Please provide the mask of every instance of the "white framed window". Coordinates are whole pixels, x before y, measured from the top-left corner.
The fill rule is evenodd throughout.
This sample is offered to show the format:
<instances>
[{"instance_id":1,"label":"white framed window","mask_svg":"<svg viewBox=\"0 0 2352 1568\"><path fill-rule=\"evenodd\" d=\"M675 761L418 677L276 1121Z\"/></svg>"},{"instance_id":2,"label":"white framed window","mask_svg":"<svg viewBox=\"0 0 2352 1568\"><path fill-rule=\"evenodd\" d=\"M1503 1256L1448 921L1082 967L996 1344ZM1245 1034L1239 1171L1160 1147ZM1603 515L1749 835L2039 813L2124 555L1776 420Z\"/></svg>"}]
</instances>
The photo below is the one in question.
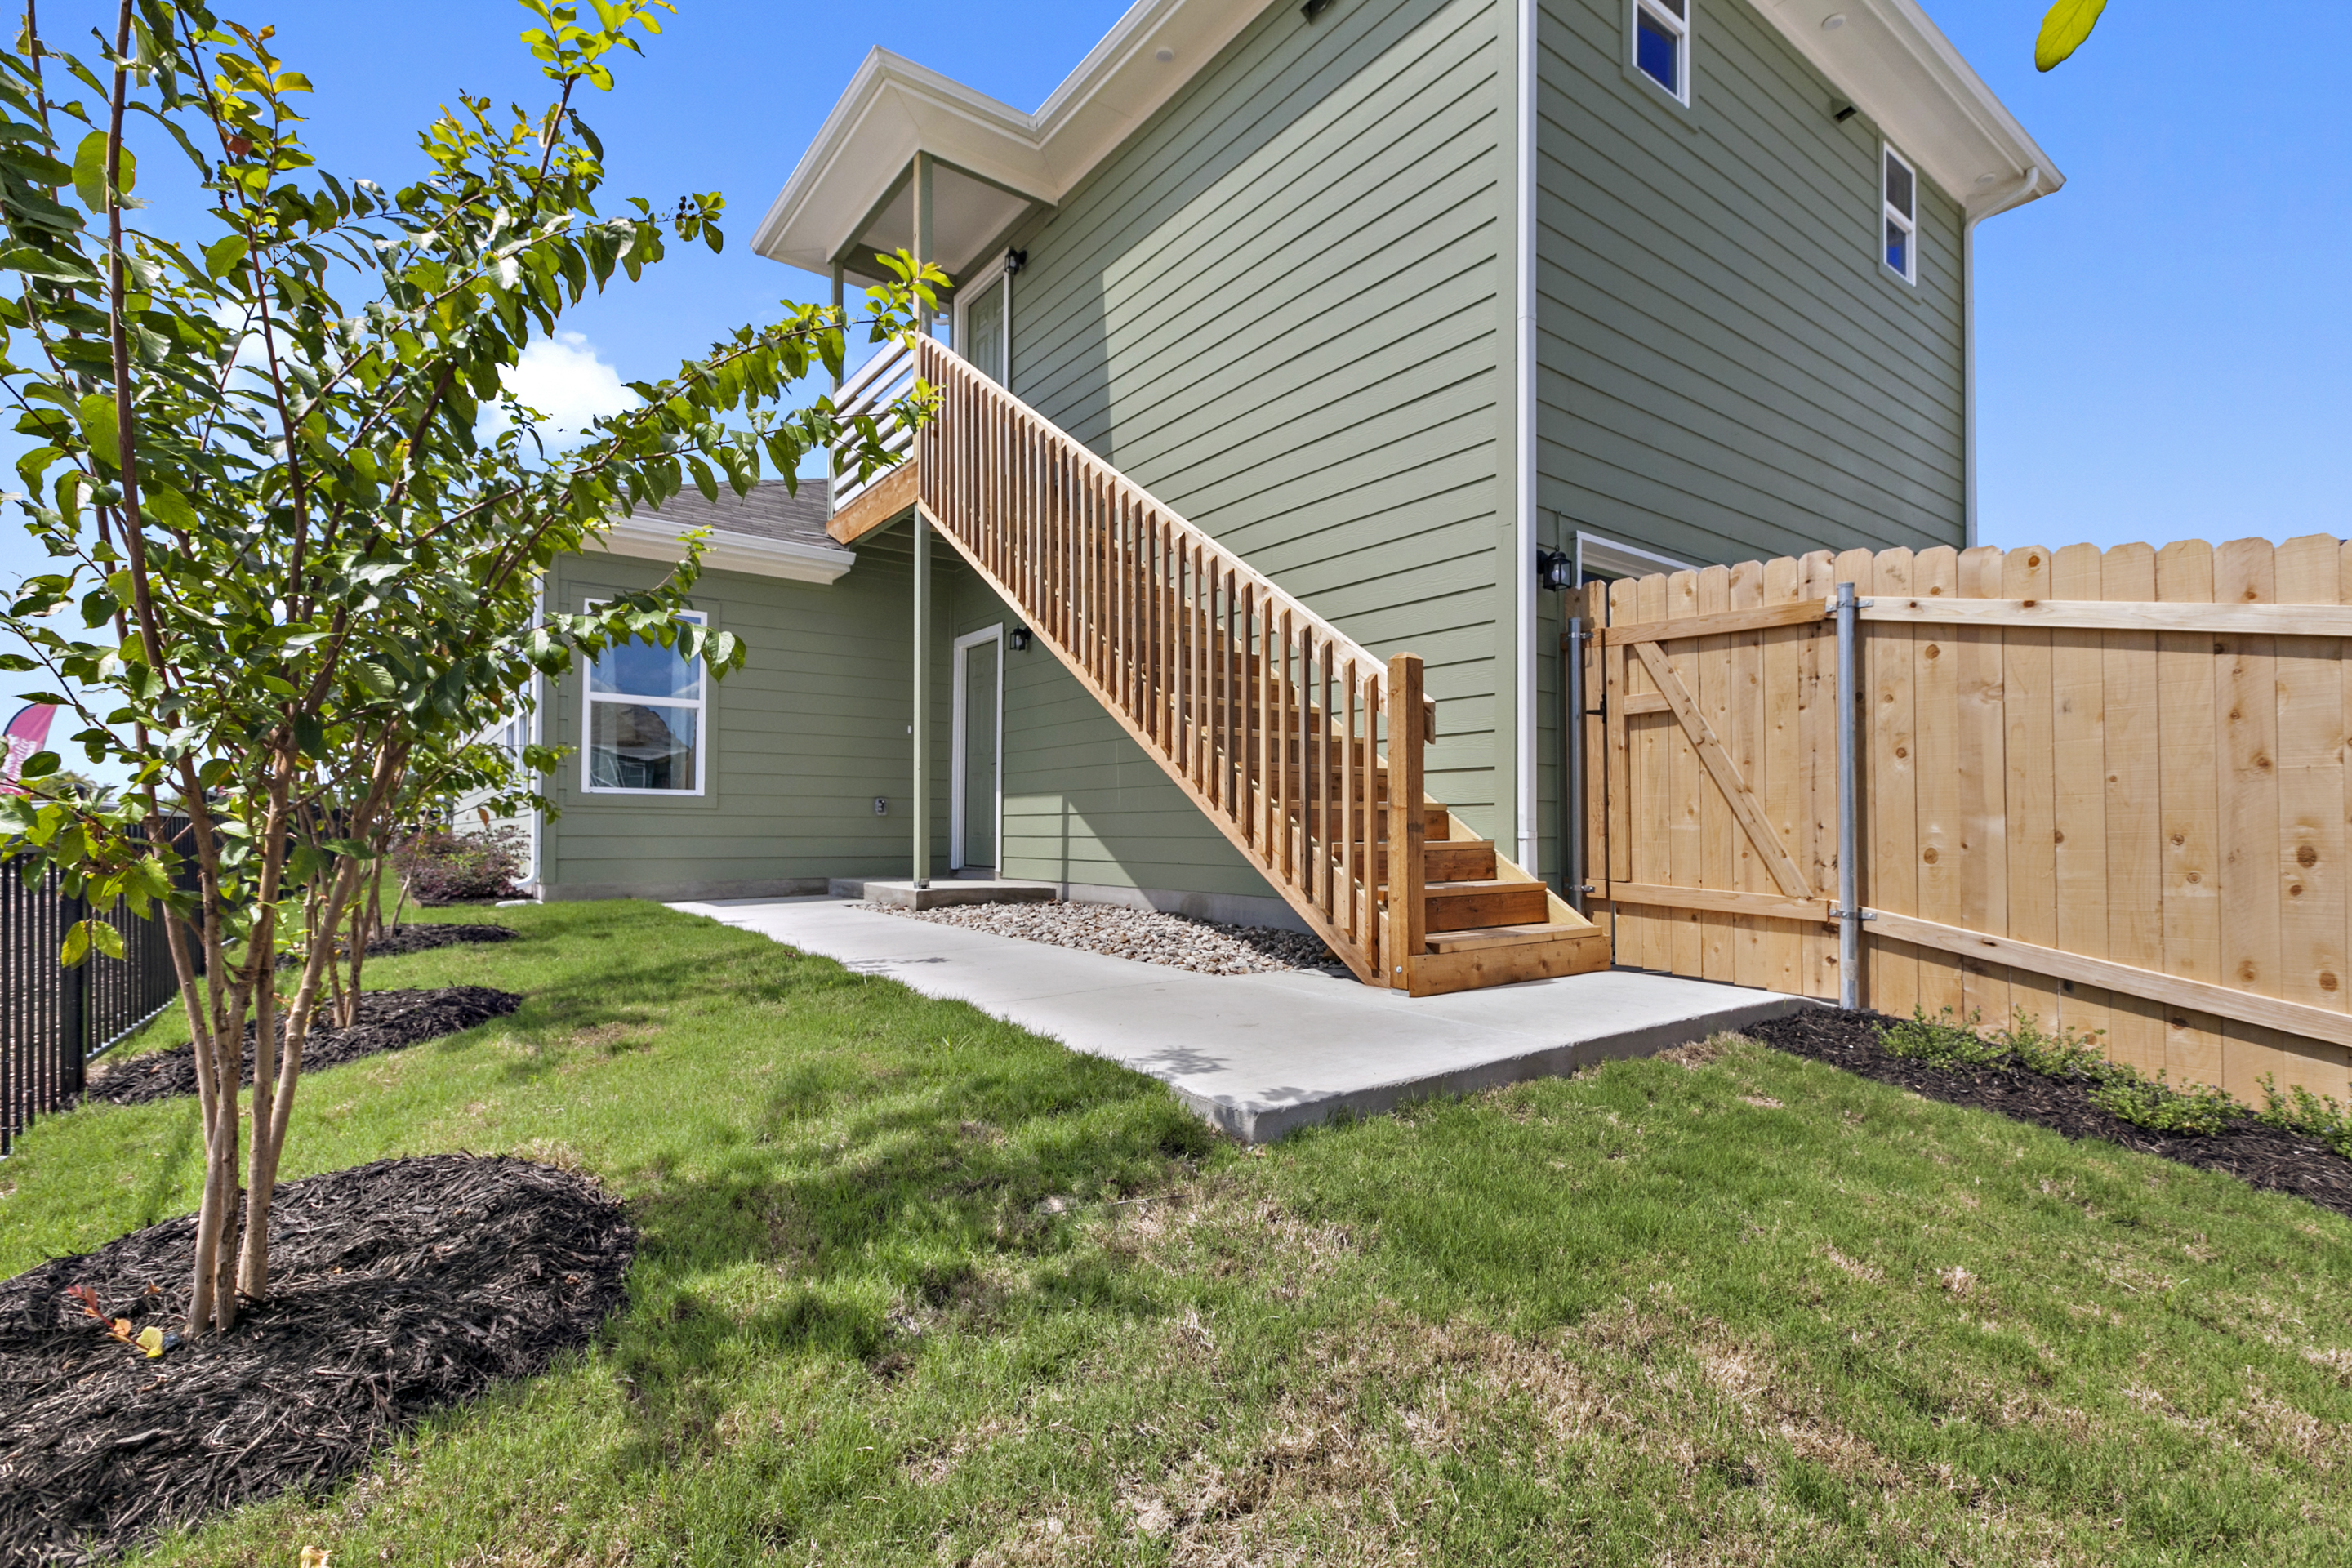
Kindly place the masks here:
<instances>
[{"instance_id":1,"label":"white framed window","mask_svg":"<svg viewBox=\"0 0 2352 1568\"><path fill-rule=\"evenodd\" d=\"M1917 183L1915 168L1892 147L1882 144L1883 258L1887 268L1908 283L1916 283L1917 254L1916 226Z\"/></svg>"},{"instance_id":2,"label":"white framed window","mask_svg":"<svg viewBox=\"0 0 2352 1568\"><path fill-rule=\"evenodd\" d=\"M1690 103L1690 41L1692 0L1631 0L1633 65L1678 101Z\"/></svg>"},{"instance_id":3,"label":"white framed window","mask_svg":"<svg viewBox=\"0 0 2352 1568\"><path fill-rule=\"evenodd\" d=\"M699 658L687 659L677 648L638 639L609 648L591 664L583 691L583 788L593 795L701 795L705 793L707 731L705 721L707 676ZM707 624L705 614L682 611L681 618Z\"/></svg>"},{"instance_id":4,"label":"white framed window","mask_svg":"<svg viewBox=\"0 0 2352 1568\"><path fill-rule=\"evenodd\" d=\"M956 289L953 310L954 347L978 369L1002 385L1009 385L1009 334L1011 313L1012 276L1001 255Z\"/></svg>"}]
</instances>

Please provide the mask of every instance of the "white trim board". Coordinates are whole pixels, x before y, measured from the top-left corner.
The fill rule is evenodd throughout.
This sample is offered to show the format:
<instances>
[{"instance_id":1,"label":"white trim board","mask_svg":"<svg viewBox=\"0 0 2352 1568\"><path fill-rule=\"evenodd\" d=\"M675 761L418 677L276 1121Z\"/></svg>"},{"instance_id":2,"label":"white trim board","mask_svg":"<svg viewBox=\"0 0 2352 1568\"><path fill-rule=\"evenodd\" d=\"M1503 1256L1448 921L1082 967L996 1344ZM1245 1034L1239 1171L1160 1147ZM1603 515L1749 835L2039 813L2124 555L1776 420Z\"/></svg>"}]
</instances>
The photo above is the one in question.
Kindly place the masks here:
<instances>
[{"instance_id":1,"label":"white trim board","mask_svg":"<svg viewBox=\"0 0 2352 1568\"><path fill-rule=\"evenodd\" d=\"M1262 0L1138 0L1033 115L879 47L866 55L761 221L751 242L760 254L823 276L921 150L1003 189L1049 205L1059 202L1266 8ZM1824 78L1972 216L1995 205L2028 170L2041 171L2040 195L2064 183L2053 163L1914 0L1757 0L1759 10Z\"/></svg>"},{"instance_id":2,"label":"white trim board","mask_svg":"<svg viewBox=\"0 0 2352 1568\"><path fill-rule=\"evenodd\" d=\"M970 717L968 710L968 654L971 648L993 642L997 651L993 709L989 718L993 726L995 760L994 858L991 868L1001 871L1003 858L1003 805L1004 752L1003 696L1006 676L1006 626L1003 623L958 637L953 644L950 774L950 871L961 871L965 866L967 846L964 842L969 786L966 767Z\"/></svg>"}]
</instances>

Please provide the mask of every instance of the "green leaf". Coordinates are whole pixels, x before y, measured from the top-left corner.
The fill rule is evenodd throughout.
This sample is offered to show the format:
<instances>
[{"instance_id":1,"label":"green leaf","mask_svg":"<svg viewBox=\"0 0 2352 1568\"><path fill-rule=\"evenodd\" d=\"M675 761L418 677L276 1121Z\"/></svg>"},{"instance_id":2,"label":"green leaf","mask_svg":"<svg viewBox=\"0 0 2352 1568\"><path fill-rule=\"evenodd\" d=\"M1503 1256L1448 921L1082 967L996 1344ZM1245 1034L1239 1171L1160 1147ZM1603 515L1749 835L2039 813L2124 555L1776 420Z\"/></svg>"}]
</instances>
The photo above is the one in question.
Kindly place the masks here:
<instances>
[{"instance_id":1,"label":"green leaf","mask_svg":"<svg viewBox=\"0 0 2352 1568\"><path fill-rule=\"evenodd\" d=\"M92 451L110 467L120 467L119 437L114 397L110 394L93 393L83 396L79 405L79 413L85 436Z\"/></svg>"},{"instance_id":2,"label":"green leaf","mask_svg":"<svg viewBox=\"0 0 2352 1568\"><path fill-rule=\"evenodd\" d=\"M89 929L89 935L92 944L101 954L119 961L125 957L125 945L121 932L110 922L94 920L84 922Z\"/></svg>"},{"instance_id":3,"label":"green leaf","mask_svg":"<svg viewBox=\"0 0 2352 1568\"><path fill-rule=\"evenodd\" d=\"M60 756L54 752L44 751L35 752L26 759L20 770L19 778L28 781L47 776L57 772L62 765Z\"/></svg>"},{"instance_id":4,"label":"green leaf","mask_svg":"<svg viewBox=\"0 0 2352 1568\"><path fill-rule=\"evenodd\" d=\"M105 166L107 133L94 130L83 139L77 151L74 162L74 184L77 195L84 205L93 213L105 209Z\"/></svg>"},{"instance_id":5,"label":"green leaf","mask_svg":"<svg viewBox=\"0 0 2352 1568\"><path fill-rule=\"evenodd\" d=\"M89 929L91 922L84 921L76 922L68 928L60 949L59 961L61 966L68 968L78 967L88 959L90 942Z\"/></svg>"},{"instance_id":6,"label":"green leaf","mask_svg":"<svg viewBox=\"0 0 2352 1568\"><path fill-rule=\"evenodd\" d=\"M2046 14L2036 45L2035 59L2038 71L2047 72L2066 59L2088 38L2104 11L2105 0L2058 0Z\"/></svg>"},{"instance_id":7,"label":"green leaf","mask_svg":"<svg viewBox=\"0 0 2352 1568\"><path fill-rule=\"evenodd\" d=\"M243 235L231 235L204 248L203 253L207 272L214 279L222 278L242 266L249 246Z\"/></svg>"}]
</instances>

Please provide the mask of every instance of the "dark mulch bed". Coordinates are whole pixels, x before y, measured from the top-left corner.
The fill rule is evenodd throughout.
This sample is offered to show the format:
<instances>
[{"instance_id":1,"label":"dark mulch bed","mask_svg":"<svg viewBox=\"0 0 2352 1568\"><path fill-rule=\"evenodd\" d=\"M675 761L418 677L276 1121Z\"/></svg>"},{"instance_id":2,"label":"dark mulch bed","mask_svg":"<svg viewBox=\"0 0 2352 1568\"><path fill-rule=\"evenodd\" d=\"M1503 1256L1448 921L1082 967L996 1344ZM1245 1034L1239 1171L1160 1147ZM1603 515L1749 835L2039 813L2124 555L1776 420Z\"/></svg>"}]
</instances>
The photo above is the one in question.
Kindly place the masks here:
<instances>
[{"instance_id":1,"label":"dark mulch bed","mask_svg":"<svg viewBox=\"0 0 2352 1568\"><path fill-rule=\"evenodd\" d=\"M373 1450L430 1410L475 1395L495 1382L541 1373L560 1352L586 1344L620 1304L636 1237L618 1205L586 1177L514 1159L444 1155L388 1161L284 1184L273 1204L271 1296L226 1335L203 1335L153 1361L113 1340L64 1293L87 1284L110 1315L177 1331L185 1312L196 1221L187 1216L147 1228L83 1257L58 1259L0 1284L0 1563L79 1563L115 1552L168 1525L296 1488L322 1486L364 1464Z\"/></svg>"},{"instance_id":2,"label":"dark mulch bed","mask_svg":"<svg viewBox=\"0 0 2352 1568\"><path fill-rule=\"evenodd\" d=\"M511 926L464 923L452 925L419 921L376 933L367 941L369 958L399 958L403 953L432 952L436 947L461 947L472 942L511 942L523 934Z\"/></svg>"},{"instance_id":3,"label":"dark mulch bed","mask_svg":"<svg viewBox=\"0 0 2352 1568\"><path fill-rule=\"evenodd\" d=\"M1747 1028L1742 1032L1776 1049L1822 1061L1870 1079L1909 1089L1928 1099L1990 1110L2078 1139L2097 1139L2197 1167L2228 1173L2257 1187L2294 1194L2328 1209L2352 1216L2352 1163L2321 1143L2247 1118L2212 1135L2163 1132L2128 1123L2090 1100L2088 1085L2015 1068L1945 1068L1897 1056L1885 1048L1878 1031L1899 1021L1875 1013L1814 1008Z\"/></svg>"},{"instance_id":4,"label":"dark mulch bed","mask_svg":"<svg viewBox=\"0 0 2352 1568\"><path fill-rule=\"evenodd\" d=\"M504 942L518 940L521 933L510 927L487 922L446 923L438 922L410 922L376 934L368 943L369 957L391 957L406 955L456 945ZM297 961L289 954L279 960L279 968L292 967Z\"/></svg>"},{"instance_id":5,"label":"dark mulch bed","mask_svg":"<svg viewBox=\"0 0 2352 1568\"><path fill-rule=\"evenodd\" d=\"M453 1034L514 1012L523 1000L519 994L481 986L461 985L432 990L387 990L361 992L356 1022L349 1028L314 1028L304 1046L303 1069L323 1068ZM137 1104L196 1092L194 1047L186 1044L125 1058L89 1083L81 1099L117 1104ZM242 1082L253 1082L254 1026L247 1024Z\"/></svg>"}]
</instances>

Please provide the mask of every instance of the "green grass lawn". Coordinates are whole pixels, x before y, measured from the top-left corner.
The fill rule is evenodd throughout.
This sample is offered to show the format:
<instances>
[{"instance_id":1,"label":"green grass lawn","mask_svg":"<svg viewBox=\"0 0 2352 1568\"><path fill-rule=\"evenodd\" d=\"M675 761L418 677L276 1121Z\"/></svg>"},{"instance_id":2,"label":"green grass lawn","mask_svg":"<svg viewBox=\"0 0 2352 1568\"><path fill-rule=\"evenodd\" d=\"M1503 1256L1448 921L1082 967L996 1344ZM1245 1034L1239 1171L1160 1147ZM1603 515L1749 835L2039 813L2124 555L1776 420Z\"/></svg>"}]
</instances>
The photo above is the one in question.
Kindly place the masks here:
<instances>
[{"instance_id":1,"label":"green grass lawn","mask_svg":"<svg viewBox=\"0 0 2352 1568\"><path fill-rule=\"evenodd\" d=\"M513 1152L588 1169L625 1196L644 1236L628 1307L595 1352L437 1419L331 1495L256 1506L162 1544L153 1562L288 1565L306 1544L355 1563L2343 1563L2352 1560L2352 1223L2228 1179L1937 1103L1738 1042L1322 1130L1254 1152L1213 1141L1159 1085L953 1005L657 906L620 903L498 910L527 940L372 964L373 985L492 984L529 994L521 1012L477 1031L309 1078L288 1154L289 1177L411 1152ZM40 1122L0 1172L0 1277L194 1206L199 1166L192 1104L87 1110Z\"/></svg>"}]
</instances>

